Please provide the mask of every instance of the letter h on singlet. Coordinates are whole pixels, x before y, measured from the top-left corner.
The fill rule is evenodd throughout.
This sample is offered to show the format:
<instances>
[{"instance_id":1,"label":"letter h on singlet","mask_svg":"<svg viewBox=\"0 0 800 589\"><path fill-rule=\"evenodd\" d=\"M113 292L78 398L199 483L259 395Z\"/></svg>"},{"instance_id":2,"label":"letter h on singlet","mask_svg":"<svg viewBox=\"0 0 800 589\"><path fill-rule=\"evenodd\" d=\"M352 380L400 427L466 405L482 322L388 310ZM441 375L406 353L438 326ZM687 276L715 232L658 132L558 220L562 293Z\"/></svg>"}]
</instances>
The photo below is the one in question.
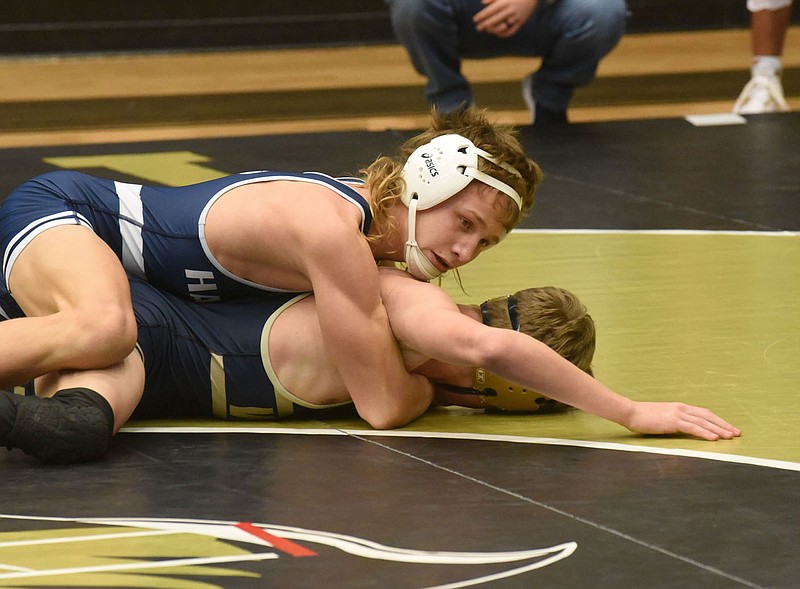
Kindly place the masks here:
<instances>
[{"instance_id":1,"label":"letter h on singlet","mask_svg":"<svg viewBox=\"0 0 800 589\"><path fill-rule=\"evenodd\" d=\"M185 269L185 275L188 280L187 285L190 297L196 302L215 302L221 299L216 293L217 289L213 272L196 270Z\"/></svg>"}]
</instances>

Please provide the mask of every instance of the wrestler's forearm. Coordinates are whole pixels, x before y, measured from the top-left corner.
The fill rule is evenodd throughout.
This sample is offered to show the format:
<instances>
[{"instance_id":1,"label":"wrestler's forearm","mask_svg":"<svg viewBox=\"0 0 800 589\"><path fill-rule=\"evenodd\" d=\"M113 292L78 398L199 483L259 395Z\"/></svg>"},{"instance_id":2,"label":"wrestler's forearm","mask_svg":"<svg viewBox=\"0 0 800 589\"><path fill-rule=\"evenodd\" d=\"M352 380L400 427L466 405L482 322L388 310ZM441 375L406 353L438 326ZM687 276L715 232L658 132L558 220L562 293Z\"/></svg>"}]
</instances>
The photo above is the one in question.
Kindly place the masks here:
<instances>
[{"instance_id":1,"label":"wrestler's forearm","mask_svg":"<svg viewBox=\"0 0 800 589\"><path fill-rule=\"evenodd\" d=\"M375 428L384 429L402 426L422 414L433 400L433 387L426 379L418 375L409 374L405 367L400 350L391 332L388 318L379 297L375 296L377 303L373 303L362 290L354 295L341 290L329 289L322 293L316 292L317 313L324 343L360 415Z\"/></svg>"},{"instance_id":2,"label":"wrestler's forearm","mask_svg":"<svg viewBox=\"0 0 800 589\"><path fill-rule=\"evenodd\" d=\"M507 341L506 352L487 359L483 367L496 374L551 398L617 423L626 427L630 426L635 407L634 401L619 394L584 372L542 343L525 335L509 331L502 334Z\"/></svg>"},{"instance_id":3,"label":"wrestler's forearm","mask_svg":"<svg viewBox=\"0 0 800 589\"><path fill-rule=\"evenodd\" d=\"M688 434L707 440L730 439L740 435L742 431L707 409L678 402L650 402L634 401L613 391L576 367L538 341L523 336L515 339L520 347L511 346L507 353L488 360L487 365L491 371L508 379L538 391L547 396L622 425L632 431L647 434Z\"/></svg>"}]
</instances>

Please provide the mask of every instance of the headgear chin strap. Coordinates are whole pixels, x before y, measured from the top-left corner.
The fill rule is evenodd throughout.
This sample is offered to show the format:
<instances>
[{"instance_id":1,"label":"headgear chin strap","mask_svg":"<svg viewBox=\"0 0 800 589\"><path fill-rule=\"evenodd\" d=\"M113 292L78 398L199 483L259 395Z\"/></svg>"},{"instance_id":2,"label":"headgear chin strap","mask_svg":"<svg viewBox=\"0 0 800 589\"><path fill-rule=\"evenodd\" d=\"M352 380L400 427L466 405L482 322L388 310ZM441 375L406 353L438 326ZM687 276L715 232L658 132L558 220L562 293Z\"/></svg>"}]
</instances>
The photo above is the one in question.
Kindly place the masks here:
<instances>
[{"instance_id":1,"label":"headgear chin strap","mask_svg":"<svg viewBox=\"0 0 800 589\"><path fill-rule=\"evenodd\" d=\"M403 203L409 208L408 227L408 238L405 245L405 259L410 273L419 280L430 280L442 274L423 254L416 241L415 234L416 211L434 207L461 191L474 179L478 180L509 196L518 208L522 209L522 200L517 191L507 184L477 169L479 156L520 177L520 173L514 168L474 145L469 139L457 134L448 134L436 137L428 143L417 148L409 157L403 169L405 190L401 198Z\"/></svg>"},{"instance_id":2,"label":"headgear chin strap","mask_svg":"<svg viewBox=\"0 0 800 589\"><path fill-rule=\"evenodd\" d=\"M418 201L415 197L409 204L408 235L408 239L405 244L404 256L408 270L416 279L428 281L442 274L428 259L421 250L415 239L415 228L416 210L418 206Z\"/></svg>"}]
</instances>

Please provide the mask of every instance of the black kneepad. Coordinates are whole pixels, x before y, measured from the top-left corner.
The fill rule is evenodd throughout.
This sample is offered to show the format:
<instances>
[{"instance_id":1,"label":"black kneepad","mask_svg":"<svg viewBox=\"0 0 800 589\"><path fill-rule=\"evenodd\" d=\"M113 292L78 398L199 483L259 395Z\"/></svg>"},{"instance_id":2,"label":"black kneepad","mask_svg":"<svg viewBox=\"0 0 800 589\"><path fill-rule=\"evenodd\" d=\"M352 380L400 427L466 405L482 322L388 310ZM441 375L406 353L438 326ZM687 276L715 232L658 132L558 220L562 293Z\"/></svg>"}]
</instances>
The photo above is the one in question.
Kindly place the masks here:
<instances>
[{"instance_id":1,"label":"black kneepad","mask_svg":"<svg viewBox=\"0 0 800 589\"><path fill-rule=\"evenodd\" d=\"M11 395L0 400L0 434L4 423L13 421L13 425L1 441L10 449L15 447L45 462L62 464L84 462L99 459L106 453L113 434L114 417L111 407L104 397L89 389L73 388L59 391L51 398ZM10 410L12 405L16 409L12 418Z\"/></svg>"}]
</instances>

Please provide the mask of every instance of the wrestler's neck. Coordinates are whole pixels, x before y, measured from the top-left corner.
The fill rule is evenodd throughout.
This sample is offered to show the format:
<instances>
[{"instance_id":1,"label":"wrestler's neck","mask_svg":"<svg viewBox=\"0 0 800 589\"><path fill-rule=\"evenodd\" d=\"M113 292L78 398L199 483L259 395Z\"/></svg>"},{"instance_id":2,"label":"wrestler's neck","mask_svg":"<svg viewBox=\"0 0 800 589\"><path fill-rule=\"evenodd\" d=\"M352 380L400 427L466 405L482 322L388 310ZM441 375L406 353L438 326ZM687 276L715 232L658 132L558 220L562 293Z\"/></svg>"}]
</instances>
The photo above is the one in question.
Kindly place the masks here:
<instances>
[{"instance_id":1,"label":"wrestler's neck","mask_svg":"<svg viewBox=\"0 0 800 589\"><path fill-rule=\"evenodd\" d=\"M408 229L408 208L398 199L383 220L373 220L369 233L369 237L380 236L380 238L369 242L374 259L400 262L404 261L404 248Z\"/></svg>"}]
</instances>

